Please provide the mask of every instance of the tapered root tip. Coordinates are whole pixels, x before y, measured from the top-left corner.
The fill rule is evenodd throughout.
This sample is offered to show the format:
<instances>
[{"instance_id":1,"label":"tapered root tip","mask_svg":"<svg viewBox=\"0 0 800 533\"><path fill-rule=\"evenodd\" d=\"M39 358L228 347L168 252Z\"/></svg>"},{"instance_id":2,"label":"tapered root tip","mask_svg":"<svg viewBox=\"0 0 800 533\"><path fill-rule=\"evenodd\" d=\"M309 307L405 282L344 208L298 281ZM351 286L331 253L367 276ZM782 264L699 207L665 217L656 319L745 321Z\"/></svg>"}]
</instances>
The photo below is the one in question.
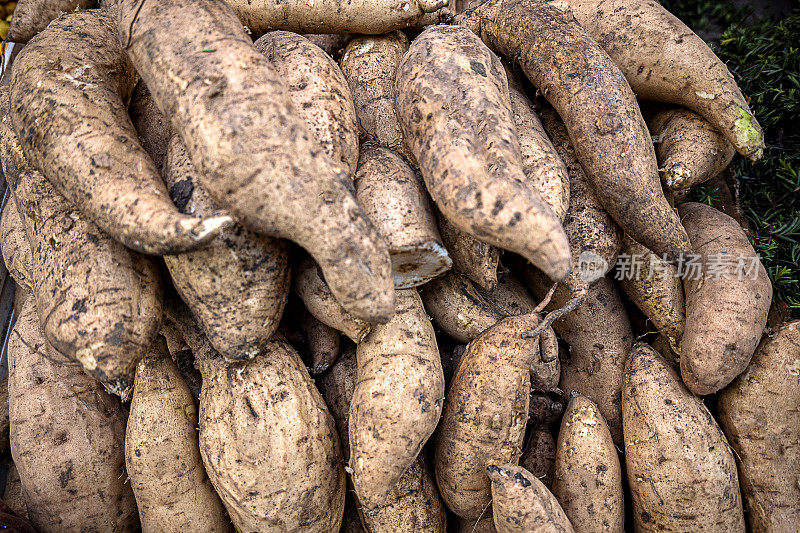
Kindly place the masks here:
<instances>
[{"instance_id":1,"label":"tapered root tip","mask_svg":"<svg viewBox=\"0 0 800 533\"><path fill-rule=\"evenodd\" d=\"M195 240L201 242L206 242L217 236L220 232L233 224L233 219L228 215L223 215L204 219L199 221L195 220L191 220L183 221L182 224L188 229Z\"/></svg>"}]
</instances>

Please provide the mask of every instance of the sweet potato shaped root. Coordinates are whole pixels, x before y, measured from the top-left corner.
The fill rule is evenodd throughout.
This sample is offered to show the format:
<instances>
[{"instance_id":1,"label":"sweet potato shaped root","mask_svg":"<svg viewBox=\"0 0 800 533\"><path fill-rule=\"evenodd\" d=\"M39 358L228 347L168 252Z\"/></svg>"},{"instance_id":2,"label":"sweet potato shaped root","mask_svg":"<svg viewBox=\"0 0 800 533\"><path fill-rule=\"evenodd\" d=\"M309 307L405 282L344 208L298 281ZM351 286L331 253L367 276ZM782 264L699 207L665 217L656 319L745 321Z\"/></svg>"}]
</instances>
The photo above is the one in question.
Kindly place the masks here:
<instances>
[{"instance_id":1,"label":"sweet potato shaped root","mask_svg":"<svg viewBox=\"0 0 800 533\"><path fill-rule=\"evenodd\" d=\"M510 463L500 466L489 465L486 470L491 481L494 525L498 533L573 533L572 525L552 493L534 476L523 468Z\"/></svg>"},{"instance_id":2,"label":"sweet potato shaped root","mask_svg":"<svg viewBox=\"0 0 800 533\"><path fill-rule=\"evenodd\" d=\"M300 33L349 33L382 34L413 25L423 18L426 13L431 13L447 5L447 0L413 0L401 5L392 0L366 0L352 1L344 4L336 0L324 0L312 3L302 2L285 3L278 0L226 0L248 29L255 34L261 34L270 30L277 29Z\"/></svg>"},{"instance_id":3,"label":"sweet potato shaped root","mask_svg":"<svg viewBox=\"0 0 800 533\"><path fill-rule=\"evenodd\" d=\"M361 342L369 332L371 328L370 324L351 315L345 311L333 295L325 282L318 266L310 257L306 256L298 262L293 282L294 289L303 301L308 311L321 322L339 331L357 343Z\"/></svg>"},{"instance_id":4,"label":"sweet potato shaped root","mask_svg":"<svg viewBox=\"0 0 800 533\"><path fill-rule=\"evenodd\" d=\"M755 160L761 157L764 146L763 133L729 70L700 37L659 3L651 0L558 0L569 8L583 28L600 44L622 71L636 94L643 99L679 104L700 114L718 130L722 132L743 156Z\"/></svg>"},{"instance_id":5,"label":"sweet potato shaped root","mask_svg":"<svg viewBox=\"0 0 800 533\"><path fill-rule=\"evenodd\" d=\"M353 39L345 49L340 64L351 90L362 140L375 142L404 156L410 163L414 163L413 155L407 149L395 109L394 84L399 63L409 47L409 42L404 33L397 31L389 34L376 36L359 36Z\"/></svg>"},{"instance_id":6,"label":"sweet potato shaped root","mask_svg":"<svg viewBox=\"0 0 800 533\"><path fill-rule=\"evenodd\" d=\"M676 265L664 261L645 247L626 237L622 253L628 263L621 263L619 285L628 296L661 333L666 337L673 352L680 354L680 345L685 325L685 306L683 289Z\"/></svg>"},{"instance_id":7,"label":"sweet potato shaped root","mask_svg":"<svg viewBox=\"0 0 800 533\"><path fill-rule=\"evenodd\" d=\"M393 533L399 531L422 531L434 533L444 533L446 529L446 521L444 508L423 450L405 471L390 492L381 508L368 513L362 513L361 519L355 518L359 525L363 522L371 533ZM349 345L340 358L320 380L320 387L326 402L330 408L342 442L345 458L349 457L349 424L350 408L357 381L357 370L356 351ZM346 507L344 522L348 520Z\"/></svg>"},{"instance_id":8,"label":"sweet potato shaped root","mask_svg":"<svg viewBox=\"0 0 800 533\"><path fill-rule=\"evenodd\" d=\"M539 192L542 198L550 207L559 220L563 221L567 211L570 196L569 189L570 183L566 168L545 131L539 118L534 112L530 101L518 83L515 76L509 73L509 96L514 123L520 145L524 173L530 185Z\"/></svg>"},{"instance_id":9,"label":"sweet potato shaped root","mask_svg":"<svg viewBox=\"0 0 800 533\"><path fill-rule=\"evenodd\" d=\"M701 116L689 110L677 107L666 106L653 110L650 116L645 115L649 129L654 140L662 183L666 188L674 190L684 190L713 178L725 169L731 161L735 153L735 149L725 137Z\"/></svg>"},{"instance_id":10,"label":"sweet potato shaped root","mask_svg":"<svg viewBox=\"0 0 800 533\"><path fill-rule=\"evenodd\" d=\"M500 256L500 251L492 245L482 242L466 232L460 230L447 220L442 214L437 212L437 221L442 240L453 262L453 271L463 275L480 287L490 291L498 281L497 272Z\"/></svg>"},{"instance_id":11,"label":"sweet potato shaped root","mask_svg":"<svg viewBox=\"0 0 800 533\"><path fill-rule=\"evenodd\" d=\"M349 171L324 152L298 112L279 73L266 57L256 50L240 22L223 0L187 0L165 4L122 0L117 30L130 58L152 92L153 97L185 144L200 181L211 197L249 229L271 236L291 239L310 252L321 268L332 293L346 310L362 320L386 323L394 308L390 258L386 246L354 198ZM183 39L174 39L174 27L182 22L191 23L197 40L189 47Z\"/></svg>"},{"instance_id":12,"label":"sweet potato shaped root","mask_svg":"<svg viewBox=\"0 0 800 533\"><path fill-rule=\"evenodd\" d=\"M594 191L579 161L565 125L553 108L548 105L538 108L539 115L547 133L552 140L555 150L565 165L569 178L569 206L563 222L569 241L572 255L572 269L565 285L575 294L584 291L594 282L605 275L613 268L622 244L622 231L603 207Z\"/></svg>"},{"instance_id":13,"label":"sweet potato shaped root","mask_svg":"<svg viewBox=\"0 0 800 533\"><path fill-rule=\"evenodd\" d=\"M633 342L633 335L625 306L614 283L607 278L602 278L589 288L583 304L574 311L555 321L552 328L570 345L569 357L563 360L560 387L569 397L578 392L595 402L608 424L615 443L622 444L621 396L625 362ZM538 278L529 275L525 278L535 295L542 297L549 290L540 273ZM563 307L569 299L568 291L563 287L558 287L547 310Z\"/></svg>"},{"instance_id":14,"label":"sweet potato shaped root","mask_svg":"<svg viewBox=\"0 0 800 533\"><path fill-rule=\"evenodd\" d=\"M686 203L679 205L679 213L693 243L699 269L688 268L683 280L686 300L686 326L681 345L681 375L688 388L697 395L710 394L723 388L746 368L759 342L765 326L772 298L772 285L765 270L743 230L733 218L705 204Z\"/></svg>"},{"instance_id":15,"label":"sweet potato shaped root","mask_svg":"<svg viewBox=\"0 0 800 533\"><path fill-rule=\"evenodd\" d=\"M28 242L24 223L20 216L14 199L10 196L3 209L0 221L0 238L3 261L9 273L16 283L28 292L32 291L33 283L33 266L32 253Z\"/></svg>"},{"instance_id":16,"label":"sweet potato shaped root","mask_svg":"<svg viewBox=\"0 0 800 533\"><path fill-rule=\"evenodd\" d=\"M493 245L521 254L555 280L563 280L569 272L569 245L560 221L535 189L526 181L510 108L506 75L497 57L468 29L455 26L436 26L426 30L414 41L400 64L396 82L397 110L407 143L419 164L429 192L444 216L459 229ZM462 88L454 93L453 86Z\"/></svg>"},{"instance_id":17,"label":"sweet potato shaped root","mask_svg":"<svg viewBox=\"0 0 800 533\"><path fill-rule=\"evenodd\" d=\"M222 231L219 238L203 249L176 255L165 255L164 259L176 289L200 322L209 340L217 351L229 360L249 359L257 356L277 328L287 300L290 284L290 269L288 263L288 247L285 241L256 234L236 225ZM213 216L222 212L204 189L179 137L175 134L170 142L164 174L172 198L181 212L198 216Z\"/></svg>"},{"instance_id":18,"label":"sweet potato shaped root","mask_svg":"<svg viewBox=\"0 0 800 533\"><path fill-rule=\"evenodd\" d=\"M683 532L687 531L744 532L745 527L734 456L724 435L702 402L688 391L676 373L657 352L647 345L639 342L633 349L626 364L623 398L623 418L627 477L632 494L635 531Z\"/></svg>"},{"instance_id":19,"label":"sweet potato shaped root","mask_svg":"<svg viewBox=\"0 0 800 533\"><path fill-rule=\"evenodd\" d=\"M136 362L143 356L157 334L162 311L162 290L158 267L152 259L128 250L102 232L53 189L49 181L27 163L10 125L10 117L4 116L0 126L0 159L24 223L31 248L33 289L45 336L56 349L70 360L77 361L93 376L104 383L109 390L117 394L125 394L135 371ZM0 90L0 107L7 105L4 90Z\"/></svg>"},{"instance_id":20,"label":"sweet potato shaped root","mask_svg":"<svg viewBox=\"0 0 800 533\"><path fill-rule=\"evenodd\" d=\"M427 193L414 172L402 158L391 150L377 146L363 145L355 182L357 200L388 244L392 264L395 288L406 289L422 285L451 268L452 262L442 243L431 208Z\"/></svg>"},{"instance_id":21,"label":"sweet potato shaped root","mask_svg":"<svg viewBox=\"0 0 800 533\"><path fill-rule=\"evenodd\" d=\"M543 94L563 118L578 157L605 209L628 234L654 251L675 257L690 249L688 237L662 192L653 145L635 97L623 75L603 50L589 36L568 13L543 0L490 0L458 16L459 23L470 27L495 51L517 61L529 79Z\"/></svg>"},{"instance_id":22,"label":"sweet potato shaped root","mask_svg":"<svg viewBox=\"0 0 800 533\"><path fill-rule=\"evenodd\" d=\"M206 470L217 492L227 509L237 531L287 531L336 532L341 524L345 492L345 473L341 460L339 442L333 420L298 355L284 339L274 337L266 347L263 355L251 361L228 363L216 353L195 324L185 318L178 325L196 356L203 378L199 417L200 431L200 450Z\"/></svg>"},{"instance_id":23,"label":"sweet potato shaped root","mask_svg":"<svg viewBox=\"0 0 800 533\"><path fill-rule=\"evenodd\" d=\"M7 41L17 43L26 43L35 36L46 28L48 24L63 14L79 9L86 9L96 6L97 2L93 0L19 0L14 10Z\"/></svg>"},{"instance_id":24,"label":"sweet potato shaped root","mask_svg":"<svg viewBox=\"0 0 800 533\"><path fill-rule=\"evenodd\" d=\"M9 398L11 429L11 450L22 481L22 490L31 522L43 533L61 531L112 531L121 533L138 531L139 526L134 496L126 479L124 457L125 413L118 399L108 394L99 383L89 376L77 365L62 365L52 360L52 349L42 335L33 299L27 299L9 339Z\"/></svg>"},{"instance_id":25,"label":"sweet potato shaped root","mask_svg":"<svg viewBox=\"0 0 800 533\"><path fill-rule=\"evenodd\" d=\"M444 396L444 378L438 349L433 328L415 288L396 292L397 306L394 317L388 324L375 326L357 348L358 380L352 401L349 428L351 455L349 462L356 493L366 514L372 514L383 506L389 493L409 466L413 463L425 443L436 428L441 413Z\"/></svg>"},{"instance_id":26,"label":"sweet potato shaped root","mask_svg":"<svg viewBox=\"0 0 800 533\"><path fill-rule=\"evenodd\" d=\"M350 176L356 173L359 157L358 133L353 99L348 83L336 62L327 54L305 37L286 31L273 31L264 35L254 43L255 48L265 55L278 72L280 77L288 88L298 114L304 121L325 152L348 171Z\"/></svg>"},{"instance_id":27,"label":"sweet potato shaped root","mask_svg":"<svg viewBox=\"0 0 800 533\"><path fill-rule=\"evenodd\" d=\"M577 396L570 400L559 431L555 464L555 472L552 490L571 523L578 531L590 533L622 533L624 529L624 500L622 484L622 472L618 455L606 423L595 404L585 397Z\"/></svg>"},{"instance_id":28,"label":"sweet potato shaped root","mask_svg":"<svg viewBox=\"0 0 800 533\"><path fill-rule=\"evenodd\" d=\"M137 79L135 70L119 44L111 14L95 10L70 14L55 21L16 57L11 75L11 113L14 128L32 165L43 173L59 192L105 232L129 247L145 253L174 253L199 247L211 240L230 219L227 215L206 219L183 216L170 201L158 169L140 143L135 129L128 115L127 105Z\"/></svg>"},{"instance_id":29,"label":"sweet potato shaped root","mask_svg":"<svg viewBox=\"0 0 800 533\"><path fill-rule=\"evenodd\" d=\"M192 395L168 352L165 340L159 336L149 353L138 363L125 440L125 456L127 470L135 496L143 531L181 531L188 526L199 531L218 532L231 532L232 528L223 506L206 475L202 462L198 443L197 412Z\"/></svg>"},{"instance_id":30,"label":"sweet potato shaped root","mask_svg":"<svg viewBox=\"0 0 800 533\"><path fill-rule=\"evenodd\" d=\"M746 371L720 394L718 408L720 423L735 452L739 467L739 475L748 523L753 531L768 531L778 533L788 533L794 530L800 522L800 487L797 482L797 475L800 470L800 420L797 415L797 407L800 403L800 320L782 326L775 335L763 340Z\"/></svg>"},{"instance_id":31,"label":"sweet potato shaped root","mask_svg":"<svg viewBox=\"0 0 800 533\"><path fill-rule=\"evenodd\" d=\"M523 338L522 333L533 329L539 322L538 314L532 314L506 318L484 332L470 343L460 361L447 396L435 446L435 472L440 493L450 509L464 519L478 519L491 502L490 483L485 471L488 465L509 462L517 462L521 454L528 414L531 385L531 365L539 355L539 338ZM555 386L559 377L556 371L551 379L551 386ZM549 364L557 368L558 358Z\"/></svg>"}]
</instances>

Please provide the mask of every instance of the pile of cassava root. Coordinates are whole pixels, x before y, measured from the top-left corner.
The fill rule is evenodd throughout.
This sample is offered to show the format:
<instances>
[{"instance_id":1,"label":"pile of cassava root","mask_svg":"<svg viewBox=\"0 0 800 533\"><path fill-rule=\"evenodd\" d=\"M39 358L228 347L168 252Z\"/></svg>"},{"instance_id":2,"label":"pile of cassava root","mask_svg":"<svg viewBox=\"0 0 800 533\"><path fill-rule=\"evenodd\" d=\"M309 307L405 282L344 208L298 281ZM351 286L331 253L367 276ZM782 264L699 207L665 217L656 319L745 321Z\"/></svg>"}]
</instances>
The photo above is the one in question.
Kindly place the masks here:
<instances>
[{"instance_id":1,"label":"pile of cassava root","mask_svg":"<svg viewBox=\"0 0 800 533\"><path fill-rule=\"evenodd\" d=\"M700 38L653 0L346 0L20 0L8 32L17 52L0 85L0 161L10 192L0 222L3 260L17 287L15 322L8 338L7 413L0 412L0 448L8 458L0 525L17 532L467 532L792 532L800 526L800 325L769 318L773 287L734 211L686 201L692 186L720 178L736 152L755 161L763 154L763 133L729 71Z\"/></svg>"}]
</instances>

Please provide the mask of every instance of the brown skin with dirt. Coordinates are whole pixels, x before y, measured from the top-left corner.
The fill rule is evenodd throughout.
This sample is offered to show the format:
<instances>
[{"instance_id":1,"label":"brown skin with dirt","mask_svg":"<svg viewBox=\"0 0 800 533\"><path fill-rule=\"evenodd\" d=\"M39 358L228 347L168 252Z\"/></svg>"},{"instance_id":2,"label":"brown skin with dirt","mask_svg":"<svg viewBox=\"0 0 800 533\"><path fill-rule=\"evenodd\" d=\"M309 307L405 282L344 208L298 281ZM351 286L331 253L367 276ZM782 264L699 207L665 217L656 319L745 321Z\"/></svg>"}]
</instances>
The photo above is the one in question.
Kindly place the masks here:
<instances>
[{"instance_id":1,"label":"brown skin with dirt","mask_svg":"<svg viewBox=\"0 0 800 533\"><path fill-rule=\"evenodd\" d=\"M623 417L627 479L632 495L634 525L636 532L656 532L706 531L722 533L746 531L734 455L724 435L704 404L685 387L680 378L665 360L647 344L638 343L633 348L626 364L623 400Z\"/></svg>"},{"instance_id":2,"label":"brown skin with dirt","mask_svg":"<svg viewBox=\"0 0 800 533\"><path fill-rule=\"evenodd\" d=\"M339 355L340 349L340 335L339 331L321 322L305 310L300 326L304 333L309 352L311 365L309 371L314 376L325 373L336 361Z\"/></svg>"},{"instance_id":3,"label":"brown skin with dirt","mask_svg":"<svg viewBox=\"0 0 800 533\"><path fill-rule=\"evenodd\" d=\"M489 290L497 283L497 272L500 256L500 250L489 244L480 241L468 233L460 230L451 223L440 213L436 210L439 231L444 245L453 262L453 271L463 275L480 287Z\"/></svg>"},{"instance_id":4,"label":"brown skin with dirt","mask_svg":"<svg viewBox=\"0 0 800 533\"><path fill-rule=\"evenodd\" d=\"M566 5L581 25L603 48L624 74L637 96L642 99L679 104L700 114L716 129L724 134L743 156L756 160L761 157L764 146L763 132L726 65L714 54L709 46L687 26L655 0L558 0L559 4Z\"/></svg>"},{"instance_id":5,"label":"brown skin with dirt","mask_svg":"<svg viewBox=\"0 0 800 533\"><path fill-rule=\"evenodd\" d=\"M254 47L268 58L287 88L298 115L304 120L308 128L327 154L348 171L350 177L355 174L359 158L359 140L353 98L346 79L336 62L316 45L304 37L287 31L271 31L255 41Z\"/></svg>"},{"instance_id":6,"label":"brown skin with dirt","mask_svg":"<svg viewBox=\"0 0 800 533\"><path fill-rule=\"evenodd\" d=\"M530 472L511 463L499 466L491 465L485 469L491 481L494 525L498 533L574 533L572 525L552 493Z\"/></svg>"},{"instance_id":7,"label":"brown skin with dirt","mask_svg":"<svg viewBox=\"0 0 800 533\"><path fill-rule=\"evenodd\" d=\"M65 365L52 360L53 349L47 343L41 331L33 299L27 299L9 339L9 375L8 379L11 431L11 452L21 480L22 490L30 520L39 531L106 531L115 533L134 532L140 530L134 495L126 479L124 458L125 412L117 398L107 393L101 384L88 375L77 365Z\"/></svg>"},{"instance_id":8,"label":"brown skin with dirt","mask_svg":"<svg viewBox=\"0 0 800 533\"><path fill-rule=\"evenodd\" d=\"M442 214L456 227L485 242L523 255L555 280L562 280L568 275L570 266L568 241L558 218L525 177L520 150L511 112L506 75L497 57L470 30L457 26L433 26L416 38L399 65L396 83L397 111L406 140L420 166L427 188Z\"/></svg>"},{"instance_id":9,"label":"brown skin with dirt","mask_svg":"<svg viewBox=\"0 0 800 533\"><path fill-rule=\"evenodd\" d=\"M221 533L233 530L222 503L212 487L202 463L198 441L198 424L197 411L192 394L170 356L164 338L159 336L148 353L138 364L125 437L125 452L126 468L135 497L143 532L177 532L189 527L198 531Z\"/></svg>"},{"instance_id":10,"label":"brown skin with dirt","mask_svg":"<svg viewBox=\"0 0 800 533\"><path fill-rule=\"evenodd\" d=\"M0 239L3 262L14 281L27 292L32 291L33 283L33 264L32 253L27 238L26 229L23 221L18 212L14 198L10 196L0 218Z\"/></svg>"},{"instance_id":11,"label":"brown skin with dirt","mask_svg":"<svg viewBox=\"0 0 800 533\"><path fill-rule=\"evenodd\" d=\"M170 140L172 136L169 122L160 111L143 81L139 80L134 89L128 109L129 116L138 134L139 140L142 146L151 158L157 169L162 169L166 158Z\"/></svg>"},{"instance_id":12,"label":"brown skin with dirt","mask_svg":"<svg viewBox=\"0 0 800 533\"><path fill-rule=\"evenodd\" d=\"M420 453L422 447L436 428L440 418L444 396L444 377L434 331L416 289L397 290L396 299L397 305L393 319L385 325L376 325L357 348L358 380L351 404L349 426L351 456L349 461L354 487L365 514L370 515L382 508L393 488Z\"/></svg>"},{"instance_id":13,"label":"brown skin with dirt","mask_svg":"<svg viewBox=\"0 0 800 533\"><path fill-rule=\"evenodd\" d=\"M720 394L718 406L718 417L738 460L739 476L748 523L753 531L769 531L777 533L790 533L800 521L800 487L797 482L797 475L800 470L800 420L797 415L800 398L800 381L798 377L798 361L800 357L800 320L782 325L774 335L765 337L752 359L748 369Z\"/></svg>"},{"instance_id":14,"label":"brown skin with dirt","mask_svg":"<svg viewBox=\"0 0 800 533\"><path fill-rule=\"evenodd\" d=\"M665 199L661 188L653 145L635 97L623 75L607 55L578 24L570 14L543 0L489 0L473 10L459 15L457 22L470 28L494 50L514 60L564 120L577 155L601 203L620 226L635 239L658 253L666 253L673 257L690 249L690 244L677 216Z\"/></svg>"},{"instance_id":15,"label":"brown skin with dirt","mask_svg":"<svg viewBox=\"0 0 800 533\"><path fill-rule=\"evenodd\" d=\"M772 285L745 232L733 218L705 204L683 203L678 208L699 259L693 263L699 265L699 271L690 269L683 278L686 301L686 325L681 346L681 375L688 388L695 394L704 395L719 391L745 370L760 340L765 327L772 299ZM740 257L744 265L741 272L737 270ZM752 273L743 272L753 267Z\"/></svg>"},{"instance_id":16,"label":"brown skin with dirt","mask_svg":"<svg viewBox=\"0 0 800 533\"><path fill-rule=\"evenodd\" d=\"M191 348L203 378L199 415L200 451L206 470L236 529L242 531L282 532L286 531L335 532L340 528L345 496L345 475L336 428L328 409L298 355L285 339L277 335L268 343L262 356L249 361L227 362L213 348L188 310L176 301L166 308L166 316L174 322Z\"/></svg>"},{"instance_id":17,"label":"brown skin with dirt","mask_svg":"<svg viewBox=\"0 0 800 533\"><path fill-rule=\"evenodd\" d=\"M421 181L400 155L387 148L363 144L355 180L356 198L387 243L392 263L395 289L405 289L422 285L450 269L452 263L442 243L428 196Z\"/></svg>"},{"instance_id":18,"label":"brown skin with dirt","mask_svg":"<svg viewBox=\"0 0 800 533\"><path fill-rule=\"evenodd\" d=\"M504 319L482 333L468 345L451 382L435 444L435 469L438 487L446 504L453 512L466 519L478 519L491 503L490 484L486 471L487 465L518 461L521 454L528 415L531 386L531 368L540 355L538 337L523 339L522 334L536 327L540 321L537 313ZM559 376L558 358L548 364L549 388L556 387Z\"/></svg>"},{"instance_id":19,"label":"brown skin with dirt","mask_svg":"<svg viewBox=\"0 0 800 533\"><path fill-rule=\"evenodd\" d=\"M325 281L318 265L309 256L302 257L296 266L293 281L293 289L299 295L308 311L321 322L339 331L357 343L362 341L372 328L370 324L351 315L341 306L332 293Z\"/></svg>"},{"instance_id":20,"label":"brown skin with dirt","mask_svg":"<svg viewBox=\"0 0 800 533\"><path fill-rule=\"evenodd\" d=\"M394 0L352 0L344 3L339 0L321 0L312 3L297 1L287 3L279 0L226 0L233 10L252 33L259 35L267 31L277 29L300 33L345 33L382 34L415 25L427 15L447 5L447 0L412 0L400 5Z\"/></svg>"},{"instance_id":21,"label":"brown skin with dirt","mask_svg":"<svg viewBox=\"0 0 800 533\"><path fill-rule=\"evenodd\" d=\"M398 31L378 36L358 36L349 42L339 63L348 82L353 96L358 123L362 141L374 142L392 150L403 156L414 166L415 161L405 144L395 108L394 84L399 63L409 47L409 41L404 33Z\"/></svg>"},{"instance_id":22,"label":"brown skin with dirt","mask_svg":"<svg viewBox=\"0 0 800 533\"><path fill-rule=\"evenodd\" d=\"M673 190L685 190L695 185L706 182L721 173L730 163L736 152L732 144L717 130L701 116L689 110L672 106L657 106L648 116L646 112L645 117L654 142L662 183L667 188Z\"/></svg>"},{"instance_id":23,"label":"brown skin with dirt","mask_svg":"<svg viewBox=\"0 0 800 533\"><path fill-rule=\"evenodd\" d=\"M290 286L289 250L285 241L256 234L238 225L226 229L207 248L182 254L163 256L176 290L192 310L215 349L229 360L249 359L258 356L276 329L285 308ZM170 142L164 176L173 201L182 212L198 216L215 216L223 212L205 190L180 138L176 134Z\"/></svg>"},{"instance_id":24,"label":"brown skin with dirt","mask_svg":"<svg viewBox=\"0 0 800 533\"><path fill-rule=\"evenodd\" d=\"M537 428L532 431L526 446L519 461L519 465L529 471L547 487L550 488L553 482L555 471L556 445L556 441L551 432L545 428Z\"/></svg>"},{"instance_id":25,"label":"brown skin with dirt","mask_svg":"<svg viewBox=\"0 0 800 533\"><path fill-rule=\"evenodd\" d=\"M621 464L607 425L596 405L586 397L576 396L569 401L559 432L555 462L555 472L552 491L571 523L578 531L590 533L623 533L625 524L624 501Z\"/></svg>"},{"instance_id":26,"label":"brown skin with dirt","mask_svg":"<svg viewBox=\"0 0 800 533\"><path fill-rule=\"evenodd\" d=\"M163 4L125 0L120 3L120 15L117 21L120 39L132 61L150 89L157 104L184 141L202 184L212 197L247 228L266 235L290 239L309 251L325 273L325 281L344 308L363 321L388 322L394 309L391 266L387 248L355 200L348 171L325 152L297 111L288 89L278 71L265 56L257 51L236 16L222 0L181 0ZM190 41L175 37L174 28L181 25L183 20L197 30L198 39Z\"/></svg>"},{"instance_id":27,"label":"brown skin with dirt","mask_svg":"<svg viewBox=\"0 0 800 533\"><path fill-rule=\"evenodd\" d=\"M103 11L94 10L70 14L57 20L22 50L15 60L10 81L10 114L14 128L32 166L41 172L66 199L74 205L102 230L128 247L149 254L176 253L200 247L210 241L231 219L227 216L203 219L182 215L170 201L158 169L139 141L137 133L129 117L127 106L138 78L135 70L119 44L111 15Z\"/></svg>"},{"instance_id":28,"label":"brown skin with dirt","mask_svg":"<svg viewBox=\"0 0 800 533\"><path fill-rule=\"evenodd\" d=\"M88 373L105 384L114 393L123 395L128 390L136 365L156 336L161 318L162 294L160 275L155 260L131 251L109 237L79 212L53 188L48 180L29 165L10 126L10 118L5 114L0 125L0 151L4 174L14 193L17 208L25 226L28 241L31 245L33 289L45 336L55 349L72 361L78 361ZM0 107L7 105L5 86L0 92Z\"/></svg>"},{"instance_id":29,"label":"brown skin with dirt","mask_svg":"<svg viewBox=\"0 0 800 533\"><path fill-rule=\"evenodd\" d=\"M82 10L96 7L98 2L91 0L19 0L14 10L10 25L10 29L6 40L13 43L26 43L42 31L54 20L65 13L69 13L76 10Z\"/></svg>"}]
</instances>

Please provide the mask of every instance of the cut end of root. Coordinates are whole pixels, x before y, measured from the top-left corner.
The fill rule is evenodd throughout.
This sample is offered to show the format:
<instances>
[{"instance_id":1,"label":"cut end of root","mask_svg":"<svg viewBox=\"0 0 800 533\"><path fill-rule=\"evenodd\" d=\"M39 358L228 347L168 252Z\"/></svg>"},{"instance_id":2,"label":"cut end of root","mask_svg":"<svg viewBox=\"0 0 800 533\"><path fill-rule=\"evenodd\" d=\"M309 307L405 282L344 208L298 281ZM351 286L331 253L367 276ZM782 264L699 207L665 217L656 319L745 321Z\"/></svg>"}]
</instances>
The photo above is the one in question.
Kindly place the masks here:
<instances>
[{"instance_id":1,"label":"cut end of root","mask_svg":"<svg viewBox=\"0 0 800 533\"><path fill-rule=\"evenodd\" d=\"M418 245L405 246L390 250L394 284L395 289L404 289L416 287L424 284L449 270L453 265L447 251L440 243L431 241Z\"/></svg>"},{"instance_id":2,"label":"cut end of root","mask_svg":"<svg viewBox=\"0 0 800 533\"><path fill-rule=\"evenodd\" d=\"M677 190L686 188L686 182L692 178L693 174L692 170L680 164L673 164L661 170L662 182L666 188L673 190Z\"/></svg>"}]
</instances>

